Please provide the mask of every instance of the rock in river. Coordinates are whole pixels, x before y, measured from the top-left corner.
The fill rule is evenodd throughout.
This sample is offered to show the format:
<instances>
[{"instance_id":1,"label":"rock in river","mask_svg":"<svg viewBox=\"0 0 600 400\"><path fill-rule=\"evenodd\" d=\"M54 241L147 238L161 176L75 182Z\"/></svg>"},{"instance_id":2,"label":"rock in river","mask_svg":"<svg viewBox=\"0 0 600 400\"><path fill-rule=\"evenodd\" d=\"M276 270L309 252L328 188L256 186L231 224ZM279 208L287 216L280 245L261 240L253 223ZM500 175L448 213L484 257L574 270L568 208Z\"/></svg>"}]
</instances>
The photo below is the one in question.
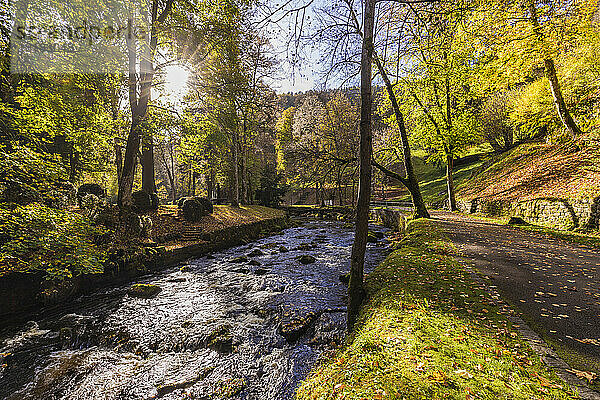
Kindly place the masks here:
<instances>
[{"instance_id":1,"label":"rock in river","mask_svg":"<svg viewBox=\"0 0 600 400\"><path fill-rule=\"evenodd\" d=\"M314 257L310 255L302 255L297 258L299 262L306 265L306 264L310 264L315 262L316 261L315 257Z\"/></svg>"},{"instance_id":2,"label":"rock in river","mask_svg":"<svg viewBox=\"0 0 600 400\"><path fill-rule=\"evenodd\" d=\"M133 284L127 291L128 295L135 297L148 299L156 296L163 290L159 286L151 284Z\"/></svg>"},{"instance_id":3,"label":"rock in river","mask_svg":"<svg viewBox=\"0 0 600 400\"><path fill-rule=\"evenodd\" d=\"M249 260L247 256L237 256L239 257L235 257L229 260L230 263L244 263L249 261L247 260Z\"/></svg>"},{"instance_id":4,"label":"rock in river","mask_svg":"<svg viewBox=\"0 0 600 400\"><path fill-rule=\"evenodd\" d=\"M261 256L265 254L262 250L258 249L255 249L248 253L249 258L250 257L254 257Z\"/></svg>"},{"instance_id":5,"label":"rock in river","mask_svg":"<svg viewBox=\"0 0 600 400\"><path fill-rule=\"evenodd\" d=\"M306 332L311 325L317 318L317 313L311 312L301 317L299 316L294 318L288 321L282 321L278 327L278 333L284 337L288 342L293 342L295 341Z\"/></svg>"}]
</instances>

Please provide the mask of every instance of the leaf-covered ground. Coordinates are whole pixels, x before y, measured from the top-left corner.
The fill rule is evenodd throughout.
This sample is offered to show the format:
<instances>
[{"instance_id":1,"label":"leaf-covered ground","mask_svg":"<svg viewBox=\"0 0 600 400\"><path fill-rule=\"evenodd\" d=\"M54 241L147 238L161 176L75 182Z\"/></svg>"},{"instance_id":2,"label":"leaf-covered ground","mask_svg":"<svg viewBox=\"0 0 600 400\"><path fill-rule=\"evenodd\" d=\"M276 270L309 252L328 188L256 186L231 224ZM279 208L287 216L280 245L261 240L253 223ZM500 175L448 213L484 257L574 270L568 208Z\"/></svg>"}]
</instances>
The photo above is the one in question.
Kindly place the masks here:
<instances>
[{"instance_id":1,"label":"leaf-covered ground","mask_svg":"<svg viewBox=\"0 0 600 400\"><path fill-rule=\"evenodd\" d=\"M396 250L367 278L368 301L362 309L360 323L344 347L324 358L321 365L315 368L298 390L298 399L547 399L575 399L577 395L551 372L519 337L505 317L511 311L495 299L491 298L450 255L453 250L431 220L419 220L411 222L409 235L400 241Z\"/></svg>"},{"instance_id":2,"label":"leaf-covered ground","mask_svg":"<svg viewBox=\"0 0 600 400\"><path fill-rule=\"evenodd\" d=\"M487 162L481 171L476 174L470 179L463 181L459 187L458 196L464 199L471 199L475 197L512 200L525 200L539 198L559 198L568 199L589 196L594 197L600 195L600 150L595 146L584 147L579 150L572 145L550 145L538 144L523 144L508 152Z\"/></svg>"}]
</instances>

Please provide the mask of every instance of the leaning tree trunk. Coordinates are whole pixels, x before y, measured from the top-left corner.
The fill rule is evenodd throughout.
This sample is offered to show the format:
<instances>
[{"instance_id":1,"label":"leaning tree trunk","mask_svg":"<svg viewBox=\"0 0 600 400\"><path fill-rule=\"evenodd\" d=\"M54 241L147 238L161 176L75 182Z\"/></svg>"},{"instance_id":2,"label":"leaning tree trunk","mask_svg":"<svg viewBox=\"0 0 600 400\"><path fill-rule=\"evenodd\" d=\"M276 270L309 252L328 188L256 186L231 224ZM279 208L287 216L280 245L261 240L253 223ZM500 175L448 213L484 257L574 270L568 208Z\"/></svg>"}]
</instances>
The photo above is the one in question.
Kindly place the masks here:
<instances>
[{"instance_id":1,"label":"leaning tree trunk","mask_svg":"<svg viewBox=\"0 0 600 400\"><path fill-rule=\"evenodd\" d=\"M403 156L403 162L406 173L406 178L400 181L409 190L414 208L414 218L429 218L430 216L423 200L418 181L413 167L411 151L408 139L408 135L405 127L403 115L400 110L391 82L379 58L375 55L374 59L377 67L384 81L388 95L391 101L393 110L395 115L401 139Z\"/></svg>"},{"instance_id":2,"label":"leaning tree trunk","mask_svg":"<svg viewBox=\"0 0 600 400\"><path fill-rule=\"evenodd\" d=\"M544 58L545 74L550 84L551 91L553 96L554 104L560 119L563 125L571 135L573 137L574 137L582 132L573 119L566 105L558 79L556 72L554 61L551 57ZM540 27L536 6L533 0L529 0L527 4L529 12L529 18L538 40L543 43L545 36Z\"/></svg>"},{"instance_id":3,"label":"leaning tree trunk","mask_svg":"<svg viewBox=\"0 0 600 400\"><path fill-rule=\"evenodd\" d=\"M449 207L450 211L456 211L457 209L455 194L455 189L453 179L453 168L454 170L453 161L453 155L447 155L447 166L446 171L447 187Z\"/></svg>"},{"instance_id":4,"label":"leaning tree trunk","mask_svg":"<svg viewBox=\"0 0 600 400\"><path fill-rule=\"evenodd\" d=\"M581 133L581 131L573 119L566 105L557 76L553 59L549 58L544 60L545 70L545 74L550 83L551 90L554 100L554 104L561 121L573 138L577 135Z\"/></svg>"},{"instance_id":5,"label":"leaning tree trunk","mask_svg":"<svg viewBox=\"0 0 600 400\"><path fill-rule=\"evenodd\" d=\"M351 255L350 278L348 290L348 313L347 326L349 331L353 329L358 317L361 305L365 295L363 285L363 273L368 231L369 210L371 183L372 129L372 68L374 20L376 0L365 0L364 29L362 48L361 69L361 106L360 129L360 147L359 160L360 164L358 197L356 211L355 237Z\"/></svg>"}]
</instances>

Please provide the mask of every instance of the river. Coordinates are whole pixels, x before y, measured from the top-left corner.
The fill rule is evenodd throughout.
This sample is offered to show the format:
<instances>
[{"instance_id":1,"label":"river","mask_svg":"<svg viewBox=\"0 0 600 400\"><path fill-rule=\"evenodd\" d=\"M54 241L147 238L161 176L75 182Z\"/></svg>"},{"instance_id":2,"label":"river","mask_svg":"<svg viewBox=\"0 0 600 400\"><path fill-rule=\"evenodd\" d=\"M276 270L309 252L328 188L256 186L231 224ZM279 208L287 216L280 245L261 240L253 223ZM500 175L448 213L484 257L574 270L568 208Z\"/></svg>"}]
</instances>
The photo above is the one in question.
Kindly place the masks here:
<instances>
[{"instance_id":1,"label":"river","mask_svg":"<svg viewBox=\"0 0 600 400\"><path fill-rule=\"evenodd\" d=\"M340 222L307 221L300 226L287 229L276 235L187 262L142 278L136 282L157 285L163 290L151 300L127 295L128 285L102 289L77 299L67 306L42 312L28 322L1 327L0 334L0 399L204 399L223 398L273 400L291 400L296 388L322 354L342 342L345 328L346 286L339 278L348 268L353 235L352 228ZM388 254L386 240L368 246L365 270L369 271ZM317 261L304 265L297 259L303 255L312 255ZM248 260L234 260L245 255Z\"/></svg>"}]
</instances>

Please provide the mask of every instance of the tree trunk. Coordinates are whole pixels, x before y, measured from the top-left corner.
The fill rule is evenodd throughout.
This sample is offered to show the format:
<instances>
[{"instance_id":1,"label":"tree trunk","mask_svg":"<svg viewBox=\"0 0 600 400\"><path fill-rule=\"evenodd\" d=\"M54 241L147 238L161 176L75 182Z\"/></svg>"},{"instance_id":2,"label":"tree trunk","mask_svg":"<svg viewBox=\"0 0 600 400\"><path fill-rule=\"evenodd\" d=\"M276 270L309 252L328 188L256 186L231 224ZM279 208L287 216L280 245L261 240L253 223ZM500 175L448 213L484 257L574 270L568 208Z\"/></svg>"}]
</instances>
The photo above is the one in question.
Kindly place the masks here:
<instances>
[{"instance_id":1,"label":"tree trunk","mask_svg":"<svg viewBox=\"0 0 600 400\"><path fill-rule=\"evenodd\" d=\"M361 63L361 105L360 128L360 145L359 160L360 164L358 197L356 211L355 237L352 249L350 264L350 277L348 291L348 310L347 327L349 331L353 329L358 317L361 305L365 295L363 285L363 271L367 240L368 228L371 181L372 133L372 68L374 20L376 0L365 0L364 17L364 27Z\"/></svg>"},{"instance_id":2,"label":"tree trunk","mask_svg":"<svg viewBox=\"0 0 600 400\"><path fill-rule=\"evenodd\" d=\"M238 136L237 132L233 132L233 156L234 178L234 197L231 203L235 207L239 207L240 201L239 175L238 154L239 149L238 148Z\"/></svg>"},{"instance_id":3,"label":"tree trunk","mask_svg":"<svg viewBox=\"0 0 600 400\"><path fill-rule=\"evenodd\" d=\"M447 155L447 165L446 172L447 186L449 206L450 211L456 211L457 209L455 195L455 190L453 180L453 155Z\"/></svg>"},{"instance_id":4,"label":"tree trunk","mask_svg":"<svg viewBox=\"0 0 600 400\"><path fill-rule=\"evenodd\" d=\"M582 132L576 124L567 108L557 76L554 62L551 57L544 58L545 74L550 84L551 91L553 96L554 104L560 119L563 125L571 135L573 138ZM535 33L539 41L543 43L545 39L545 35L541 30L539 23L535 2L531 0L527 4L529 12L529 17Z\"/></svg>"},{"instance_id":5,"label":"tree trunk","mask_svg":"<svg viewBox=\"0 0 600 400\"><path fill-rule=\"evenodd\" d=\"M552 59L549 58L544 60L545 70L545 74L549 81L556 109L561 121L573 138L577 135L582 133L576 124L567 108L566 104L563 97L561 88L558 80L554 63Z\"/></svg>"},{"instance_id":6,"label":"tree trunk","mask_svg":"<svg viewBox=\"0 0 600 400\"><path fill-rule=\"evenodd\" d=\"M139 122L134 119L131 126L127 141L123 163L122 175L119 183L118 200L119 207L130 207L132 204L132 191L135 174L135 170L137 158L137 154L140 143L140 135Z\"/></svg>"},{"instance_id":7,"label":"tree trunk","mask_svg":"<svg viewBox=\"0 0 600 400\"><path fill-rule=\"evenodd\" d=\"M153 136L151 132L144 132L142 147L142 190L147 193L151 194L156 192L155 176L154 155Z\"/></svg>"},{"instance_id":8,"label":"tree trunk","mask_svg":"<svg viewBox=\"0 0 600 400\"><path fill-rule=\"evenodd\" d=\"M418 181L413 167L411 151L408 139L408 135L405 127L403 115L400 110L393 88L386 71L379 59L375 55L375 62L380 73L385 83L386 89L391 102L396 118L401 140L403 156L403 161L406 173L406 179L400 180L410 192L413 205L415 218L429 218L430 216L423 200Z\"/></svg>"},{"instance_id":9,"label":"tree trunk","mask_svg":"<svg viewBox=\"0 0 600 400\"><path fill-rule=\"evenodd\" d=\"M157 24L164 22L171 9L174 0L167 0L164 10L158 16L158 0L153 0L150 18L150 41L143 47L144 53L140 60L140 75L139 83L136 75L137 55L137 44L136 35L132 33L134 29L132 19L128 21L128 34L126 39L128 55L128 87L131 112L131 126L126 145L121 182L119 183L118 204L122 207L130 207L132 202L132 191L135 172L136 160L140 145L142 123L146 115L151 93L152 82L154 75L153 59L156 51L158 41ZM152 166L152 186L154 186L154 174ZM152 156L151 163L155 162ZM138 96L138 86L139 88L139 99Z\"/></svg>"}]
</instances>

